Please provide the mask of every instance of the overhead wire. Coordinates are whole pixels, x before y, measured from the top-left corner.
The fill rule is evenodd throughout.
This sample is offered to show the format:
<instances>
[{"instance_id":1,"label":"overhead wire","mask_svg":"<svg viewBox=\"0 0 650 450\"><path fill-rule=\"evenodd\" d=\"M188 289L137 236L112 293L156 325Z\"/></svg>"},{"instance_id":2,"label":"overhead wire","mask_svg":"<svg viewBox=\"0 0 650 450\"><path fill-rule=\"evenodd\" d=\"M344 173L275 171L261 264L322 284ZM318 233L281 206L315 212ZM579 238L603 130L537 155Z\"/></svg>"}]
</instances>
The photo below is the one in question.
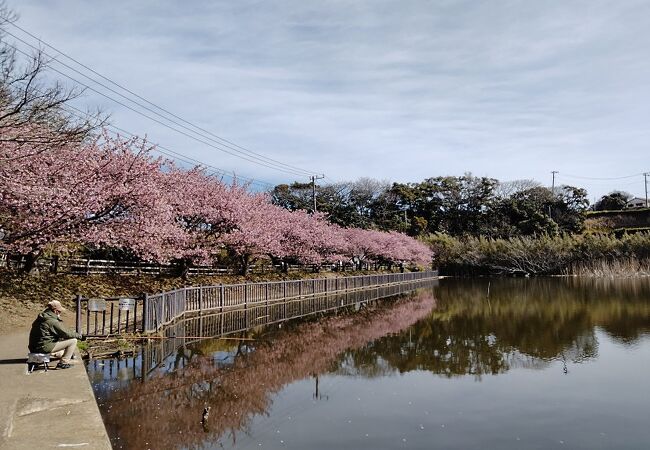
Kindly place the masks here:
<instances>
[{"instance_id":1,"label":"overhead wire","mask_svg":"<svg viewBox=\"0 0 650 450\"><path fill-rule=\"evenodd\" d=\"M638 173L630 175L623 176L617 177L589 177L567 174L559 171L559 175L565 177L579 179L595 181L603 180L602 181L616 180L632 178L643 175L643 173Z\"/></svg>"},{"instance_id":2,"label":"overhead wire","mask_svg":"<svg viewBox=\"0 0 650 450\"><path fill-rule=\"evenodd\" d=\"M185 123L219 140L235 147L245 152L258 157L267 161L279 164L283 166L301 171L311 174L311 171L307 171L298 167L283 163L279 161L248 149L228 140L186 120L170 111L152 102L109 78L100 73L38 37L12 22L13 26L48 47L96 75L148 104Z\"/></svg>"},{"instance_id":3,"label":"overhead wire","mask_svg":"<svg viewBox=\"0 0 650 450\"><path fill-rule=\"evenodd\" d=\"M273 169L299 176L306 176L303 174L270 166L259 161L242 156L237 154L220 148L203 140L164 123L146 114L131 107L130 106L103 93L65 73L60 71L56 68L50 67L51 70L64 76L92 91L128 109L161 125L185 136L198 142L224 152L264 167ZM19 49L16 50L23 54L29 56L27 53Z\"/></svg>"},{"instance_id":4,"label":"overhead wire","mask_svg":"<svg viewBox=\"0 0 650 450\"><path fill-rule=\"evenodd\" d=\"M311 174L312 172L293 166L278 161L247 149L223 138L188 121L155 104L99 73L37 37L17 25L11 24L46 46L54 50L79 65L83 67L114 85L169 115L178 119L201 131L217 138L219 141L208 138L217 144L236 151L248 152L254 158L264 160L270 164L282 166L298 171L304 172L305 176ZM123 98L154 114L191 132L205 137L205 136L175 121L168 118L113 89L109 87L89 76L55 58L33 45L10 32L5 32L26 45L41 52L50 58L55 62L62 65L67 68ZM73 79L73 81L88 87L77 80ZM61 74L71 79L67 74ZM218 141L226 142L228 145L224 144Z\"/></svg>"},{"instance_id":5,"label":"overhead wire","mask_svg":"<svg viewBox=\"0 0 650 450\"><path fill-rule=\"evenodd\" d=\"M211 165L173 150L159 143L151 142L154 151L189 164L194 164L213 171L208 175L226 176L234 180L240 180L266 188L273 188L274 184L266 181L240 175L238 175L234 172ZM76 107L70 104L60 105L64 111L82 120L89 118L91 114ZM144 140L141 136L119 127L111 124L106 124L102 127L107 129L117 136L124 135L139 139ZM44 92L36 87L31 88L44 95Z\"/></svg>"},{"instance_id":6,"label":"overhead wire","mask_svg":"<svg viewBox=\"0 0 650 450\"><path fill-rule=\"evenodd\" d=\"M273 184L265 181L236 174L236 173L208 164L194 158L182 154L160 144L152 142L153 147L153 151L162 154L189 164L194 164L207 169L211 169L213 171L208 175L215 175L228 177L234 181L239 180L267 188L274 188ZM111 128L114 135L119 136L121 132L124 135L139 139L145 139L140 136L123 129L114 125L105 125L105 128ZM74 110L81 111L79 110L71 106Z\"/></svg>"},{"instance_id":7,"label":"overhead wire","mask_svg":"<svg viewBox=\"0 0 650 450\"><path fill-rule=\"evenodd\" d=\"M264 156L233 143L190 122L145 99L111 80L43 41L39 39L40 42L90 71L94 73L118 87L171 116L201 131L200 133L132 99L48 54L38 47L7 31L7 34L33 49L41 52L55 63L59 64L147 111L191 133L191 135L138 110L96 89L64 72L52 67L50 69L80 85L136 113L172 130L196 141L228 154L268 168L299 176L309 176L313 172L293 166ZM32 57L14 44L13 49L26 56ZM14 24L13 25L17 28L35 38L35 36ZM204 134L214 136L218 141ZM203 138L213 142L206 142Z\"/></svg>"}]
</instances>

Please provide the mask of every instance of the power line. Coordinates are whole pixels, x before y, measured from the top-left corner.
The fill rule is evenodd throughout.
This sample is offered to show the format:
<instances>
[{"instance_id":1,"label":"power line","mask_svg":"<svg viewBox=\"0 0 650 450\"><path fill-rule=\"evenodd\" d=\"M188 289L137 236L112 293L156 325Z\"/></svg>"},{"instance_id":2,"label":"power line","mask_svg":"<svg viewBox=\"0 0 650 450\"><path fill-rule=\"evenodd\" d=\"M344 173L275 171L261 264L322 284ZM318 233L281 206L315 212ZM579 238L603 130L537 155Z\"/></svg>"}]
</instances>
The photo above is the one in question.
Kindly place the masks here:
<instances>
[{"instance_id":1,"label":"power line","mask_svg":"<svg viewBox=\"0 0 650 450\"><path fill-rule=\"evenodd\" d=\"M273 184L268 182L236 174L230 171L208 164L194 158L182 154L160 144L156 143L151 143L154 147L153 151L157 152L175 159L177 159L190 164L195 164L213 171L210 175L226 176L234 180L240 179L246 182L268 188L274 188ZM113 133L118 137L121 133L130 137L139 139L143 139L142 137L114 125L106 125L105 128L111 128ZM70 106L72 108L78 111L82 111L74 107Z\"/></svg>"},{"instance_id":2,"label":"power line","mask_svg":"<svg viewBox=\"0 0 650 450\"><path fill-rule=\"evenodd\" d=\"M642 173L637 173L635 174L618 177L587 177L562 173L562 176L565 177L578 179L591 180L597 181L600 180L616 180L632 178L637 177L643 175Z\"/></svg>"},{"instance_id":3,"label":"power line","mask_svg":"<svg viewBox=\"0 0 650 450\"><path fill-rule=\"evenodd\" d=\"M269 182L235 174L234 171L230 174L231 171L219 168L183 154L157 143L152 143L156 152L190 164L196 164L207 169L213 170L212 175L227 176L234 180L238 179L272 189L275 185ZM70 114L82 120L92 116L91 114L76 107L70 104L67 104L60 107ZM112 128L111 132L118 137L121 133L137 139L144 140L142 137L117 126L108 123L104 128ZM38 92L44 95L44 92L36 87L31 87Z\"/></svg>"},{"instance_id":4,"label":"power line","mask_svg":"<svg viewBox=\"0 0 650 450\"><path fill-rule=\"evenodd\" d=\"M46 46L52 49L79 65L123 90L171 116L176 118L203 132L231 145L224 144L213 139L207 138L220 145L222 145L235 151L239 149L252 155L257 159L265 160L270 163L279 165L299 171L303 172L307 175L312 173L312 172L293 166L278 161L247 149L229 141L184 119L144 98L80 62L15 24L12 25L30 36ZM66 64L58 60L30 43L7 31L6 33L28 46L41 52L56 62L81 75L97 84L144 109L161 117L196 134L203 135L168 118L120 93L89 76Z\"/></svg>"},{"instance_id":5,"label":"power line","mask_svg":"<svg viewBox=\"0 0 650 450\"><path fill-rule=\"evenodd\" d=\"M143 109L196 135L213 142L215 145L206 142L158 120L121 102L110 96L91 87L66 73L51 67L56 72L94 92L136 113L172 130L211 147L229 154L265 167L299 176L307 176L313 173L304 169L298 168L264 156L233 143L180 117L142 97L117 83L102 75L52 46L42 41L27 31L16 25L12 24L17 28L36 39L48 47L60 53L67 58L118 87L171 116L201 131L200 133L130 98L63 62L58 60L40 49L12 33L5 32L24 44L42 53L57 63L90 80L94 83L121 97ZM12 47L24 55L31 56L17 47ZM218 141L204 134L214 136Z\"/></svg>"},{"instance_id":6,"label":"power line","mask_svg":"<svg viewBox=\"0 0 650 450\"><path fill-rule=\"evenodd\" d=\"M203 140L166 124L125 104L124 103L109 96L95 89L63 72L62 72L55 68L51 67L49 69L66 77L92 91L126 108L155 122L165 127L177 132L198 142L209 146L216 149L256 164L260 165L264 167L282 171L293 175L302 176L306 176L306 175L287 170L277 168L252 159L241 156L218 147ZM31 55L17 48L15 49L23 55L29 56Z\"/></svg>"}]
</instances>

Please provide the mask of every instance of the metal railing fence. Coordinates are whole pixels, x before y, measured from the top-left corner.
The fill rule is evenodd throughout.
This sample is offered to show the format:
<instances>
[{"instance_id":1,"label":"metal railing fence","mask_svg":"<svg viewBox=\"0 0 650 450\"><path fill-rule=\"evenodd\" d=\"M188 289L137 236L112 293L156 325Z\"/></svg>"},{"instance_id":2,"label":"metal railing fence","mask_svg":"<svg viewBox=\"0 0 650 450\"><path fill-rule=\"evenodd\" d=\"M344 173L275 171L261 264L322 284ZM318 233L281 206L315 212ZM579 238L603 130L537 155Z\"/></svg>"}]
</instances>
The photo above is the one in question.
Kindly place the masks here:
<instances>
[{"instance_id":1,"label":"metal railing fence","mask_svg":"<svg viewBox=\"0 0 650 450\"><path fill-rule=\"evenodd\" d=\"M398 283L371 288L337 292L322 296L311 296L266 304L259 304L246 309L236 308L182 319L164 328L161 334L168 339L148 341L142 356L142 373L146 374L160 365L180 347L196 342L206 337L213 337L217 338L247 331L254 327L265 326L354 306L365 304L384 298L408 292L429 285L426 280L417 280L412 282Z\"/></svg>"},{"instance_id":2,"label":"metal railing fence","mask_svg":"<svg viewBox=\"0 0 650 450\"><path fill-rule=\"evenodd\" d=\"M157 331L188 313L211 312L221 312L231 309L245 309L298 298L337 293L437 278L437 271L426 271L329 278L307 279L225 285L186 287L157 294L128 299L119 297L98 299L77 297L77 314L76 327L78 332L91 336L104 336L129 332L150 332Z\"/></svg>"}]
</instances>

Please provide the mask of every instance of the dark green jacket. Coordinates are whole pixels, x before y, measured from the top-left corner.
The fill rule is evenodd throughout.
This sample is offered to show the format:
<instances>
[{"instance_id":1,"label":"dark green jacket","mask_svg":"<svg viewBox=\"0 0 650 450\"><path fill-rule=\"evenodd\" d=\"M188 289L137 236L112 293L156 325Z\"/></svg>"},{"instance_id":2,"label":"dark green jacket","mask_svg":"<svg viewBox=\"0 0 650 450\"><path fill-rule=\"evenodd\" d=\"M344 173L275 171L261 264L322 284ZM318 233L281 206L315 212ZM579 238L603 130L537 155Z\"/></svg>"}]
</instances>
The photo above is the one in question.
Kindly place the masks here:
<instances>
[{"instance_id":1,"label":"dark green jacket","mask_svg":"<svg viewBox=\"0 0 650 450\"><path fill-rule=\"evenodd\" d=\"M81 335L64 327L61 320L53 311L48 308L39 314L36 320L33 322L29 338L29 351L33 353L51 353L56 342L73 338L81 339Z\"/></svg>"}]
</instances>

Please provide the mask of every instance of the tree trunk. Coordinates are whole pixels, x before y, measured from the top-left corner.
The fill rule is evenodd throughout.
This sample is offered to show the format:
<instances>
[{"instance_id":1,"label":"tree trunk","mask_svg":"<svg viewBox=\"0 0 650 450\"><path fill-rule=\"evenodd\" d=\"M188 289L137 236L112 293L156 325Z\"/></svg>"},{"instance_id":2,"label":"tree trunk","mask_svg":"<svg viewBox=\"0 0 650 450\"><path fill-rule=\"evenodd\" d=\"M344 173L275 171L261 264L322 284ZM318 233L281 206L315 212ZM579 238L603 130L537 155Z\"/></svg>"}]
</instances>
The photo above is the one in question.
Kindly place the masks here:
<instances>
[{"instance_id":1,"label":"tree trunk","mask_svg":"<svg viewBox=\"0 0 650 450\"><path fill-rule=\"evenodd\" d=\"M243 255L240 259L240 272L239 274L244 276L248 274L250 265L250 257L247 255Z\"/></svg>"},{"instance_id":2,"label":"tree trunk","mask_svg":"<svg viewBox=\"0 0 650 450\"><path fill-rule=\"evenodd\" d=\"M187 259L183 258L185 259L180 259L177 263L176 270L177 276L181 277L182 279L187 280L189 277L190 262Z\"/></svg>"},{"instance_id":3,"label":"tree trunk","mask_svg":"<svg viewBox=\"0 0 650 450\"><path fill-rule=\"evenodd\" d=\"M58 273L59 260L59 256L57 255L56 255L52 257L52 261L50 267L50 272L55 274Z\"/></svg>"},{"instance_id":4,"label":"tree trunk","mask_svg":"<svg viewBox=\"0 0 650 450\"><path fill-rule=\"evenodd\" d=\"M38 275L38 268L36 264L42 252L38 251L39 252L32 252L25 255L25 262L23 268L23 272L30 275Z\"/></svg>"}]
</instances>

